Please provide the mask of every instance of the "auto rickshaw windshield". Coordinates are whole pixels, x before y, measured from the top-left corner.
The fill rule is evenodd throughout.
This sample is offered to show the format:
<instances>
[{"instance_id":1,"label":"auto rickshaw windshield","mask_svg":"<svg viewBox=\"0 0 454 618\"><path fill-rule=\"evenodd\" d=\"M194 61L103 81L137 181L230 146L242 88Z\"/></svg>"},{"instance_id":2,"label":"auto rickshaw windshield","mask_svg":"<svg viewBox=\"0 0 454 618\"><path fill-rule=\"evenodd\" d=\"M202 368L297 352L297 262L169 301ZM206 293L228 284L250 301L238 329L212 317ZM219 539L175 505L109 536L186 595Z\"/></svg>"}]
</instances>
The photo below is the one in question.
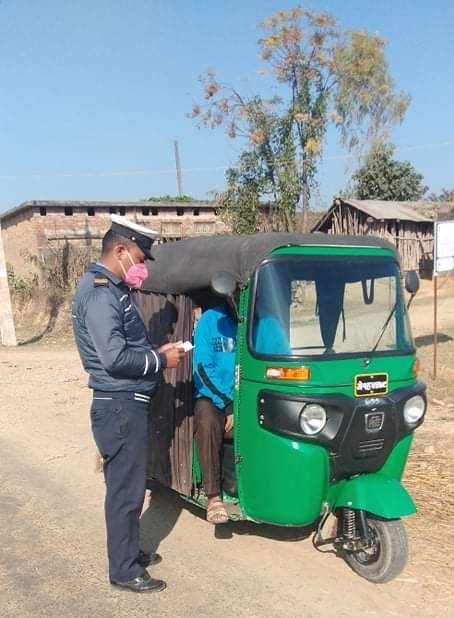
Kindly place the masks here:
<instances>
[{"instance_id":1,"label":"auto rickshaw windshield","mask_svg":"<svg viewBox=\"0 0 454 618\"><path fill-rule=\"evenodd\" d=\"M255 277L254 294L249 337L249 344L253 354L269 356L303 356L348 354L352 355L411 352L414 348L401 286L398 263L390 257L328 256L273 256L259 268Z\"/></svg>"}]
</instances>

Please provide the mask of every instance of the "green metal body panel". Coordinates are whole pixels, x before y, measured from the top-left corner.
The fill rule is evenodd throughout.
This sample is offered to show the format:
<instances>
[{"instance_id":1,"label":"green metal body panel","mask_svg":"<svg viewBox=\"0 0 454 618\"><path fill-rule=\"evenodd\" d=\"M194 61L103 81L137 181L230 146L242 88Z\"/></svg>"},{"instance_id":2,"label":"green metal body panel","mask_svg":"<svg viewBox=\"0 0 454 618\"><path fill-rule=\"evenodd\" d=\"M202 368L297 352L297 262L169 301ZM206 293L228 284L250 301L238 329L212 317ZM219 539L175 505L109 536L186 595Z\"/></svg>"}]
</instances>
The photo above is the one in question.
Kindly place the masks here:
<instances>
[{"instance_id":1,"label":"green metal body panel","mask_svg":"<svg viewBox=\"0 0 454 618\"><path fill-rule=\"evenodd\" d=\"M202 480L202 476L199 457L198 454L197 445L195 439L193 441L192 451L193 455L192 460L192 474L195 485L201 484Z\"/></svg>"},{"instance_id":2,"label":"green metal body panel","mask_svg":"<svg viewBox=\"0 0 454 618\"><path fill-rule=\"evenodd\" d=\"M310 370L310 380L303 382L269 380L264 377L267 366L276 364L253 357L247 345L250 293L249 286L241 293L240 314L243 318L239 325L237 356L238 371L234 406L235 422L235 446L240 506L244 516L251 519L282 525L306 525L314 522L322 511L326 502L332 508L351 504L385 517L395 517L413 513L415 509L413 502L399 482L404 468L411 442L410 435L396 445L379 473L366 474L334 484L329 483L329 459L327 450L322 446L277 435L260 427L257 417L257 403L260 390L271 390L288 394L341 394L354 398L354 376L365 372L363 357L334 360L315 359L304 363ZM389 392L413 385L416 379L413 369L414 353L374 357L367 368L367 373L389 373ZM280 248L273 254L286 255L326 255L395 256L394 252L381 248L339 247L305 247ZM300 361L279 362L279 366L302 366Z\"/></svg>"},{"instance_id":3,"label":"green metal body panel","mask_svg":"<svg viewBox=\"0 0 454 618\"><path fill-rule=\"evenodd\" d=\"M239 492L241 508L247 517L256 520L282 525L302 525L313 522L319 515L327 491L329 475L329 462L326 449L321 446L292 440L272 433L260 428L257 421L256 407L257 403L255 388L250 389L246 388L241 403L241 440L240 444L241 462L239 469Z\"/></svg>"},{"instance_id":4,"label":"green metal body panel","mask_svg":"<svg viewBox=\"0 0 454 618\"><path fill-rule=\"evenodd\" d=\"M359 475L349 480L345 480L329 485L326 500L330 510L343 506L347 506L357 509L363 509L381 517L390 519L416 513L415 504L400 482L405 466L413 439L413 432L398 442L382 467L377 473Z\"/></svg>"},{"instance_id":5,"label":"green metal body panel","mask_svg":"<svg viewBox=\"0 0 454 618\"><path fill-rule=\"evenodd\" d=\"M389 477L395 478L400 480L403 474L405 466L411 446L413 440L414 434L411 433L398 442L388 457L380 472L381 473Z\"/></svg>"},{"instance_id":6,"label":"green metal body panel","mask_svg":"<svg viewBox=\"0 0 454 618\"><path fill-rule=\"evenodd\" d=\"M398 259L396 252L390 249L389 250L382 247L366 247L350 246L316 246L318 245L311 246L307 245L305 246L295 246L279 248L272 252L272 255L314 255L321 256L325 255L332 256L352 256L391 257Z\"/></svg>"},{"instance_id":7,"label":"green metal body panel","mask_svg":"<svg viewBox=\"0 0 454 618\"><path fill-rule=\"evenodd\" d=\"M380 473L364 474L344 481L336 498L333 508L344 507L363 510L387 519L392 519L410 515L416 513L416 507L412 499L399 480Z\"/></svg>"}]
</instances>

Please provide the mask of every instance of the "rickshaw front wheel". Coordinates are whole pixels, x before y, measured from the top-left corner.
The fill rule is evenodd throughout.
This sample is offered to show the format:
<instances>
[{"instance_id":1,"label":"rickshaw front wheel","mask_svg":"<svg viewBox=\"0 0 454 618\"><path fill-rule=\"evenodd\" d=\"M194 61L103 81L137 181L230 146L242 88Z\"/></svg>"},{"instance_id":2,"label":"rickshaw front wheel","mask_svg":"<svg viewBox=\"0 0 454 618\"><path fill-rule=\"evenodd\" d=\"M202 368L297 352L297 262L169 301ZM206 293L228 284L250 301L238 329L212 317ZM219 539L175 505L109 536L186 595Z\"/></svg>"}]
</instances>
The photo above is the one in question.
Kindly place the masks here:
<instances>
[{"instance_id":1,"label":"rickshaw front wheel","mask_svg":"<svg viewBox=\"0 0 454 618\"><path fill-rule=\"evenodd\" d=\"M407 561L408 555L408 547L407 536L404 524L400 519L390 520L382 520L368 517L367 522L369 537L369 546L353 551L345 551L344 558L349 565L357 574L374 583L385 583L393 579L402 572Z\"/></svg>"}]
</instances>

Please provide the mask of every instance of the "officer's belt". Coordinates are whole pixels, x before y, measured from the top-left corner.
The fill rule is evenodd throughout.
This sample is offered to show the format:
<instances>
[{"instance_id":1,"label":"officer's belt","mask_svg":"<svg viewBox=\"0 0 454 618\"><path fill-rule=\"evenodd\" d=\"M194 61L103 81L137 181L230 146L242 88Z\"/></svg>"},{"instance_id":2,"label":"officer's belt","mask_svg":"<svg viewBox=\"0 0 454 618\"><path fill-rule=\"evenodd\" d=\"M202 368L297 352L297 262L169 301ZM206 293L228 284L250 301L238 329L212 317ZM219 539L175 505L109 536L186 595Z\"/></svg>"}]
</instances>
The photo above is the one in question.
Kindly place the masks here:
<instances>
[{"instance_id":1,"label":"officer's belt","mask_svg":"<svg viewBox=\"0 0 454 618\"><path fill-rule=\"evenodd\" d=\"M115 399L129 399L137 401L148 403L151 401L151 396L147 394L142 393L138 393L130 391L105 391L93 390L93 398L98 400L102 399L106 400Z\"/></svg>"}]
</instances>

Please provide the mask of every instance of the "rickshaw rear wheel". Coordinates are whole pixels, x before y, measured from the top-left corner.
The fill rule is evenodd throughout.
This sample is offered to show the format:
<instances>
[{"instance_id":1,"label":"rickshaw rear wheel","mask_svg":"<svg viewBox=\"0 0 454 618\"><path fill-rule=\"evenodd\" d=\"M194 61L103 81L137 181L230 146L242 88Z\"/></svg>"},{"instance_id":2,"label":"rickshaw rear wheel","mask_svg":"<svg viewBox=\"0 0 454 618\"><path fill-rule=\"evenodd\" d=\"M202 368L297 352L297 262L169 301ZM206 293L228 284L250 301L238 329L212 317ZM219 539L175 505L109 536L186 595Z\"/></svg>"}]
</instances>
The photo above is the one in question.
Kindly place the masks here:
<instances>
[{"instance_id":1,"label":"rickshaw rear wheel","mask_svg":"<svg viewBox=\"0 0 454 618\"><path fill-rule=\"evenodd\" d=\"M370 540L370 547L353 551L345 551L344 558L349 565L357 574L374 583L385 583L392 580L401 573L405 566L408 556L408 544L406 530L404 524L400 519L392 520L382 520L368 517L367 523Z\"/></svg>"}]
</instances>

